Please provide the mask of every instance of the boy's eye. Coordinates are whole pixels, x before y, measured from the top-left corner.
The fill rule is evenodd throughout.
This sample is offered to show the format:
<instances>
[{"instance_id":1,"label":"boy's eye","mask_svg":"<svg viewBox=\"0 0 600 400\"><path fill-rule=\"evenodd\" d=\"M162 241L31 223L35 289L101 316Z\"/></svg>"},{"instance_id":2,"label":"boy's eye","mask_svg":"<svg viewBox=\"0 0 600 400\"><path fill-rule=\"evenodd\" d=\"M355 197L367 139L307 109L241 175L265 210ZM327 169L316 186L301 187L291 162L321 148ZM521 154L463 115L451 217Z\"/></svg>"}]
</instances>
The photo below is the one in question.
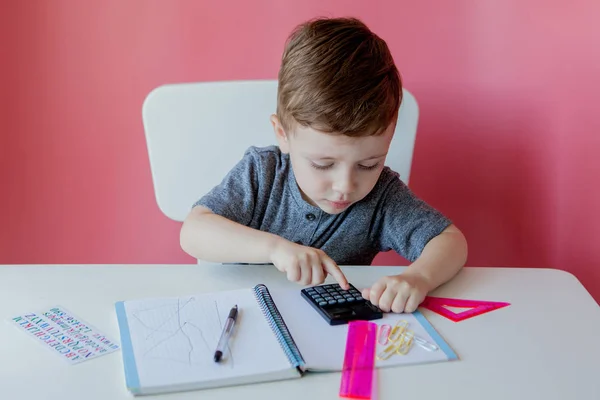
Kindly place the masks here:
<instances>
[{"instance_id":1,"label":"boy's eye","mask_svg":"<svg viewBox=\"0 0 600 400\"><path fill-rule=\"evenodd\" d=\"M376 163L376 164L368 166L360 165L359 164L359 168L366 170L371 170L377 168L379 165L379 163Z\"/></svg>"},{"instance_id":2,"label":"boy's eye","mask_svg":"<svg viewBox=\"0 0 600 400\"><path fill-rule=\"evenodd\" d=\"M334 165L332 164L324 165L316 164L312 162L311 161L311 166L316 169L323 170L330 168Z\"/></svg>"}]
</instances>

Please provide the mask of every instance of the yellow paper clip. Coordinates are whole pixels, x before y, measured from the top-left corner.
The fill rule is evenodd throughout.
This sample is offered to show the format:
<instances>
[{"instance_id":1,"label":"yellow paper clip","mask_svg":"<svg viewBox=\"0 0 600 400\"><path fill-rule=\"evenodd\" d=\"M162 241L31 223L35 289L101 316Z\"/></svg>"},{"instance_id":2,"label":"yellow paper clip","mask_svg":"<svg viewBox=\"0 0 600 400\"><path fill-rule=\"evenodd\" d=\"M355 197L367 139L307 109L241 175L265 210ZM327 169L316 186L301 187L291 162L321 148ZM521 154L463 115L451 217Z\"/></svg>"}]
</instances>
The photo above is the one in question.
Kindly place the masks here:
<instances>
[{"instance_id":1,"label":"yellow paper clip","mask_svg":"<svg viewBox=\"0 0 600 400\"><path fill-rule=\"evenodd\" d=\"M394 353L402 355L406 355L409 351L413 344L414 338L413 332L408 330L408 322L404 320L400 320L389 330L388 338L390 345L386 347L383 351L376 355L377 360L385 360L391 357Z\"/></svg>"},{"instance_id":2,"label":"yellow paper clip","mask_svg":"<svg viewBox=\"0 0 600 400\"><path fill-rule=\"evenodd\" d=\"M405 320L399 320L392 328L388 336L388 339L392 342L394 342L398 341L406 330L408 326L408 322Z\"/></svg>"},{"instance_id":3,"label":"yellow paper clip","mask_svg":"<svg viewBox=\"0 0 600 400\"><path fill-rule=\"evenodd\" d=\"M402 355L406 355L409 351L412 346L414 337L414 335L412 331L405 331L397 342L398 344L396 348L396 353Z\"/></svg>"},{"instance_id":4,"label":"yellow paper clip","mask_svg":"<svg viewBox=\"0 0 600 400\"><path fill-rule=\"evenodd\" d=\"M376 355L377 360L385 360L391 357L396 351L397 344L393 342L388 346L383 350L383 351Z\"/></svg>"},{"instance_id":5,"label":"yellow paper clip","mask_svg":"<svg viewBox=\"0 0 600 400\"><path fill-rule=\"evenodd\" d=\"M408 322L405 320L400 320L390 329L390 325L384 325L380 327L378 334L378 342L383 345L390 343L383 351L376 355L377 360L385 360L389 358L395 353L401 355L406 355L415 343L427 351L434 351L439 350L438 346L418 336L412 331L408 329ZM385 337L385 333L388 332L386 339Z\"/></svg>"},{"instance_id":6,"label":"yellow paper clip","mask_svg":"<svg viewBox=\"0 0 600 400\"><path fill-rule=\"evenodd\" d=\"M408 331L409 332L405 332L388 346L384 350L375 356L379 360L385 360L391 357L394 353L402 355L406 355L409 351L413 344L413 340L414 336L412 332Z\"/></svg>"}]
</instances>

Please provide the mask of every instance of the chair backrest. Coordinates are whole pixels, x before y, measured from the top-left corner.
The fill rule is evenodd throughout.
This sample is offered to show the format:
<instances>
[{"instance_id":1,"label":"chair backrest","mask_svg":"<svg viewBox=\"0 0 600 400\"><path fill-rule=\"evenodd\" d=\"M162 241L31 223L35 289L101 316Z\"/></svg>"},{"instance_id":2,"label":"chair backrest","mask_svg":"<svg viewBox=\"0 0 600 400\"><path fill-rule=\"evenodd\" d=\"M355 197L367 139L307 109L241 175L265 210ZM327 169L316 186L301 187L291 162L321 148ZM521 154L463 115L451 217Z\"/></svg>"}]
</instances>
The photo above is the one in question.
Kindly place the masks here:
<instances>
[{"instance_id":1,"label":"chair backrest","mask_svg":"<svg viewBox=\"0 0 600 400\"><path fill-rule=\"evenodd\" d=\"M156 88L149 93L143 104L142 115L156 200L161 211L168 217L176 221L183 221L189 212L194 201L214 187L241 158L248 147L277 144L269 118L276 110L277 80L249 80L167 84ZM385 164L398 172L404 182L408 185L419 113L419 108L413 95L404 90L397 126Z\"/></svg>"}]
</instances>

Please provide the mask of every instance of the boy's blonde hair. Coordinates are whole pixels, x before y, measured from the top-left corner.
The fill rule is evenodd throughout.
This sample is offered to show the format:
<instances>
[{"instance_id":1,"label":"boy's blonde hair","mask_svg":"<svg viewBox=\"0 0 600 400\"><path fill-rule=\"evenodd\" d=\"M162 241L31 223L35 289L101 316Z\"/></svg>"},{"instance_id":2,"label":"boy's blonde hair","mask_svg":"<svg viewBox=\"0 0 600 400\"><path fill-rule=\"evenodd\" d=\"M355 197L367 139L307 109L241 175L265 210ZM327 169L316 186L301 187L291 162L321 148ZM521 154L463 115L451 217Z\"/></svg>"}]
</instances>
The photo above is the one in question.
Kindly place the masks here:
<instances>
[{"instance_id":1,"label":"boy's blonde hair","mask_svg":"<svg viewBox=\"0 0 600 400\"><path fill-rule=\"evenodd\" d=\"M362 22L355 18L313 19L296 27L288 39L283 54L278 79L277 115L287 133L297 124L328 133L338 133L355 137L381 134L396 118L402 98L402 82L386 42L376 35Z\"/></svg>"}]
</instances>

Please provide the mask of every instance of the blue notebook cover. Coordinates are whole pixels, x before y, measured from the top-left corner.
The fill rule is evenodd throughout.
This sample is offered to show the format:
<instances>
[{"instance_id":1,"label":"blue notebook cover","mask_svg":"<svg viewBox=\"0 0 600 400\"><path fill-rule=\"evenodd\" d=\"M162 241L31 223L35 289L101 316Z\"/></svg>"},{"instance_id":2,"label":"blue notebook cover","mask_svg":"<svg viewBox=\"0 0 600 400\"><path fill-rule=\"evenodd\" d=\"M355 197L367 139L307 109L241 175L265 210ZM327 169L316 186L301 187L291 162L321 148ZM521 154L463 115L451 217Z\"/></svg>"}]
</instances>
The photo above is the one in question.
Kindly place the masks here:
<instances>
[{"instance_id":1,"label":"blue notebook cover","mask_svg":"<svg viewBox=\"0 0 600 400\"><path fill-rule=\"evenodd\" d=\"M119 327L123 362L127 388L134 394L138 394L140 390L139 378L135 361L127 317L124 306L124 302L116 302L115 306Z\"/></svg>"}]
</instances>

